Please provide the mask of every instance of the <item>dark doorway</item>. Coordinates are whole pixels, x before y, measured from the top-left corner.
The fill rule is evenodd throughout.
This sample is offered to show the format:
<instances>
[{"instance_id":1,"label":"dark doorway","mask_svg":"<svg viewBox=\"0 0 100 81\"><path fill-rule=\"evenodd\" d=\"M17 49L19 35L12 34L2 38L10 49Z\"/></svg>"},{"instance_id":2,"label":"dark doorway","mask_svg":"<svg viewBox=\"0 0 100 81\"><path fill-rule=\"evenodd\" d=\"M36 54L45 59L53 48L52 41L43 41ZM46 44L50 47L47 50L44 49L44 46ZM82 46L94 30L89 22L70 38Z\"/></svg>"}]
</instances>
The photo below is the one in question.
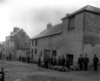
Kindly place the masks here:
<instances>
[{"instance_id":1,"label":"dark doorway","mask_svg":"<svg viewBox=\"0 0 100 81\"><path fill-rule=\"evenodd\" d=\"M73 54L66 54L66 59L69 58L70 60L70 65L73 65Z\"/></svg>"},{"instance_id":2,"label":"dark doorway","mask_svg":"<svg viewBox=\"0 0 100 81\"><path fill-rule=\"evenodd\" d=\"M44 50L44 60L46 60L50 58L50 50Z\"/></svg>"},{"instance_id":3,"label":"dark doorway","mask_svg":"<svg viewBox=\"0 0 100 81\"><path fill-rule=\"evenodd\" d=\"M57 51L55 50L52 51L52 56L56 57L57 53Z\"/></svg>"}]
</instances>

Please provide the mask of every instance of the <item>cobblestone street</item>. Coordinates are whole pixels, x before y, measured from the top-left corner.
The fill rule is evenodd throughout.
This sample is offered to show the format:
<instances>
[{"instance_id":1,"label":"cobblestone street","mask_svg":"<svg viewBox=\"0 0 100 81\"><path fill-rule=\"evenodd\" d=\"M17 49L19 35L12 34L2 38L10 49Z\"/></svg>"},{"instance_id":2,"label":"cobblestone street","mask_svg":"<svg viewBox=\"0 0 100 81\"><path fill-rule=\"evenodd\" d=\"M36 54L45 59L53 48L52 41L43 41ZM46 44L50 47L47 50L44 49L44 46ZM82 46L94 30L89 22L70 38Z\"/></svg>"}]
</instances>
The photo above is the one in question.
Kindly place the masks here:
<instances>
[{"instance_id":1,"label":"cobblestone street","mask_svg":"<svg viewBox=\"0 0 100 81\"><path fill-rule=\"evenodd\" d=\"M5 81L100 81L100 71L96 72L95 72L91 70L86 72L85 71L81 72L83 71L75 71L65 72L61 72L53 70L45 69L36 67L38 66L34 64L20 63L22 62L13 61L9 62L5 61L0 61L0 65L4 67L5 73Z\"/></svg>"}]
</instances>

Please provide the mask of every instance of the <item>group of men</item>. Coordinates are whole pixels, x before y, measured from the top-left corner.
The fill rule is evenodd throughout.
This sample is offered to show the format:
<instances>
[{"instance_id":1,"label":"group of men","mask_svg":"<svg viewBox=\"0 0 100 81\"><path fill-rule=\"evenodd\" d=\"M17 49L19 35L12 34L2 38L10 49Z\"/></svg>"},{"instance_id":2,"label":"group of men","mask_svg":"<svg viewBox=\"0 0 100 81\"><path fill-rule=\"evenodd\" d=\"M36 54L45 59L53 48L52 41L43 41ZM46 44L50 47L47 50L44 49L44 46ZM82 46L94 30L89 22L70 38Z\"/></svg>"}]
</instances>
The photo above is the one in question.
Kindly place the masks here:
<instances>
[{"instance_id":1,"label":"group of men","mask_svg":"<svg viewBox=\"0 0 100 81\"><path fill-rule=\"evenodd\" d=\"M67 57L65 60L64 55L60 56L59 56L57 60L56 56L51 56L51 58L45 58L44 61L44 67L47 68L48 68L48 65L52 65L55 66L56 65L65 67L63 66L65 66L69 69L70 69L71 61L72 60ZM38 66L42 65L41 64L41 57L39 57L38 62Z\"/></svg>"},{"instance_id":2,"label":"group of men","mask_svg":"<svg viewBox=\"0 0 100 81\"><path fill-rule=\"evenodd\" d=\"M6 55L6 60L9 61L13 60L12 59L12 57L11 52L7 57Z\"/></svg>"},{"instance_id":3,"label":"group of men","mask_svg":"<svg viewBox=\"0 0 100 81\"><path fill-rule=\"evenodd\" d=\"M20 61L30 63L30 61L31 61L29 56L27 57L21 57L20 55L19 60Z\"/></svg>"},{"instance_id":4,"label":"group of men","mask_svg":"<svg viewBox=\"0 0 100 81\"><path fill-rule=\"evenodd\" d=\"M51 56L51 58L48 58L44 59L44 67L47 68L48 68L49 65L53 65L53 66L57 65L60 66L67 67L69 71L71 64L72 66L71 61L71 59L67 57L65 60L64 55L60 56L59 56L57 60L55 56ZM80 57L78 59L79 69L81 70L83 70L87 71L88 69L89 57L88 59L87 53L84 58L81 54ZM99 70L97 68L99 60L97 56L95 55L94 54L93 61L94 71L95 71ZM41 66L42 60L41 61L41 56L39 56L38 62L38 66Z\"/></svg>"},{"instance_id":5,"label":"group of men","mask_svg":"<svg viewBox=\"0 0 100 81\"><path fill-rule=\"evenodd\" d=\"M89 58L87 57L87 53L83 59L83 56L81 54L78 60L79 68L80 70L84 70L87 71L88 69ZM99 60L97 56L95 55L94 54L93 61L94 71L95 71L99 70L97 68Z\"/></svg>"}]
</instances>

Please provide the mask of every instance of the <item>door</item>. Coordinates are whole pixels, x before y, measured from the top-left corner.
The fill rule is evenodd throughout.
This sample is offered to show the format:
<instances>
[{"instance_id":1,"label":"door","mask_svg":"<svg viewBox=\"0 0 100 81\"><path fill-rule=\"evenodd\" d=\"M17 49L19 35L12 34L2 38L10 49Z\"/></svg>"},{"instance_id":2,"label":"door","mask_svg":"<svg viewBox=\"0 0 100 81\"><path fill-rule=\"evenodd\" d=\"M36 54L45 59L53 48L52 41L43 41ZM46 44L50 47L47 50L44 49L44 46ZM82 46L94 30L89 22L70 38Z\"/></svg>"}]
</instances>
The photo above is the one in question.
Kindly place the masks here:
<instances>
[{"instance_id":1,"label":"door","mask_svg":"<svg viewBox=\"0 0 100 81\"><path fill-rule=\"evenodd\" d=\"M67 54L66 56L66 60L68 57L70 61L70 65L73 65L73 54Z\"/></svg>"},{"instance_id":2,"label":"door","mask_svg":"<svg viewBox=\"0 0 100 81\"><path fill-rule=\"evenodd\" d=\"M52 50L52 56L56 57L57 55L57 51L56 50Z\"/></svg>"},{"instance_id":3,"label":"door","mask_svg":"<svg viewBox=\"0 0 100 81\"><path fill-rule=\"evenodd\" d=\"M50 50L44 50L44 60L46 60L50 58Z\"/></svg>"}]
</instances>

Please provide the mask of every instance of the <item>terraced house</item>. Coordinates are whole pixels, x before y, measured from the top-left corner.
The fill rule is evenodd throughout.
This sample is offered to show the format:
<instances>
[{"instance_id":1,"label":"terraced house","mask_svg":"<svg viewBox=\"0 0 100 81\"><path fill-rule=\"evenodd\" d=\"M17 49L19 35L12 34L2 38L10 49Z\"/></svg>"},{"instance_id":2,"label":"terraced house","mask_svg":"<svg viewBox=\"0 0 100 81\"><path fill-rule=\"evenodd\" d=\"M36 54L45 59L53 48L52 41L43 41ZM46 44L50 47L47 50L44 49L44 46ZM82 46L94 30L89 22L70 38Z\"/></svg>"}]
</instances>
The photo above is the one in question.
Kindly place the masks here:
<instances>
[{"instance_id":1,"label":"terraced house","mask_svg":"<svg viewBox=\"0 0 100 81\"><path fill-rule=\"evenodd\" d=\"M13 58L11 59L15 59L14 60L19 58L21 56L22 57L26 57L30 50L30 38L29 37L24 30L17 27L14 27L13 32L11 32L10 36L7 36L6 39L6 51L5 56L8 57L9 57L9 55Z\"/></svg>"},{"instance_id":2,"label":"terraced house","mask_svg":"<svg viewBox=\"0 0 100 81\"><path fill-rule=\"evenodd\" d=\"M72 58L72 64L76 64L78 59L81 53L84 57L85 53L86 55L87 53L90 60L89 64L92 64L92 59L95 53L100 59L100 27L100 9L92 6L87 5L87 6L84 7L70 14L67 14L66 17L62 18L62 22L63 23L52 26L52 24L48 24L46 29L38 35L35 37L31 39L31 52L32 60L38 61L37 60L40 54L41 55L43 59L48 58L52 57L50 56L52 55L56 56L56 57L64 55L66 59L67 55L71 60Z\"/></svg>"}]
</instances>

